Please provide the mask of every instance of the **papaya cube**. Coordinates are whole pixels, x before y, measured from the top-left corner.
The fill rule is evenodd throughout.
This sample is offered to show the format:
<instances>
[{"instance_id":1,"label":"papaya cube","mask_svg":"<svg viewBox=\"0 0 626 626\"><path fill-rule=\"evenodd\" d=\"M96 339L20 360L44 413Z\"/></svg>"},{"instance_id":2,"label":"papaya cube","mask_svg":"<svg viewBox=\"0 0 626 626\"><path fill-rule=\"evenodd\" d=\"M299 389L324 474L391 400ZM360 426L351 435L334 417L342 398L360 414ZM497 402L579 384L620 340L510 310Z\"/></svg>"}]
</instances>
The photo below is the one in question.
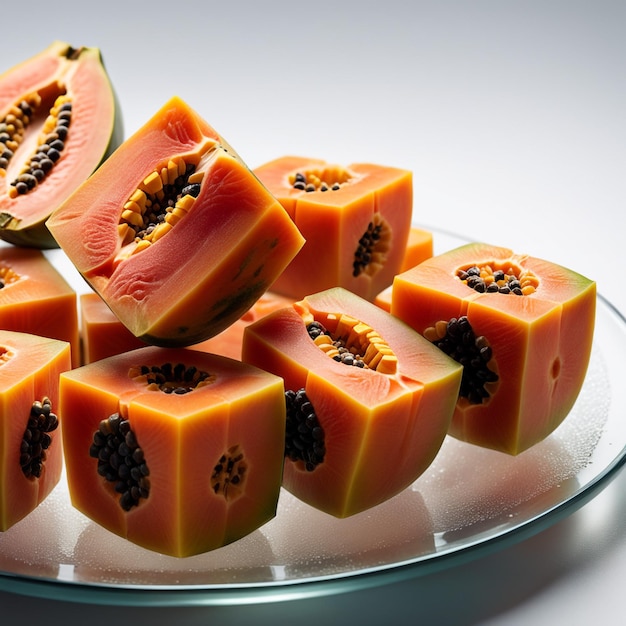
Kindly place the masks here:
<instances>
[{"instance_id":1,"label":"papaya cube","mask_svg":"<svg viewBox=\"0 0 626 626\"><path fill-rule=\"evenodd\" d=\"M114 314L99 295L94 292L80 294L79 301L81 326L80 330L82 354L82 364L87 364L101 359L145 346L145 342L135 336Z\"/></svg>"},{"instance_id":2,"label":"papaya cube","mask_svg":"<svg viewBox=\"0 0 626 626\"><path fill-rule=\"evenodd\" d=\"M271 289L299 300L308 294L338 286L343 287L370 301L383 289L392 283L393 276L401 270L411 224L413 199L411 171L376 164L356 163L346 167L333 165L321 160L302 157L286 156L260 166L253 171L270 191L283 205L306 240L304 246L274 283Z\"/></svg>"},{"instance_id":3,"label":"papaya cube","mask_svg":"<svg viewBox=\"0 0 626 626\"><path fill-rule=\"evenodd\" d=\"M58 408L59 374L71 368L70 343L26 333L2 330L0 334L0 531L4 531L25 517L45 499L60 480L62 468L61 423Z\"/></svg>"},{"instance_id":4,"label":"papaya cube","mask_svg":"<svg viewBox=\"0 0 626 626\"><path fill-rule=\"evenodd\" d=\"M71 346L73 366L80 365L79 329L76 293L43 253L36 249L1 245L0 253L0 328L13 331L45 336L50 338L68 342Z\"/></svg>"},{"instance_id":5,"label":"papaya cube","mask_svg":"<svg viewBox=\"0 0 626 626\"><path fill-rule=\"evenodd\" d=\"M307 297L299 302L270 314L245 328L242 359L284 378L288 401L286 451L283 486L302 501L336 517L347 517L382 503L412 484L433 461L447 433L460 385L462 367L405 324L370 302L342 288L334 288ZM339 358L332 342L338 342L345 350L343 358ZM320 324L324 331L314 338L311 329L320 330Z\"/></svg>"},{"instance_id":6,"label":"papaya cube","mask_svg":"<svg viewBox=\"0 0 626 626\"><path fill-rule=\"evenodd\" d=\"M436 256L397 276L393 283L390 309L392 314L403 320L418 332L427 336L464 362L464 379L449 433L462 440L511 454L518 454L547 437L569 413L582 387L590 358L595 322L596 282L552 262L517 253L509 249L482 243L471 243ZM465 343L461 345L458 321L461 317ZM456 320L448 331L446 324L452 320Z\"/></svg>"},{"instance_id":7,"label":"papaya cube","mask_svg":"<svg viewBox=\"0 0 626 626\"><path fill-rule=\"evenodd\" d=\"M233 359L189 349L145 347L82 366L60 376L60 404L64 419L64 449L69 492L73 506L104 528L144 548L179 557L202 553L230 543L257 529L275 515L281 483L285 432L285 407L283 382L279 377Z\"/></svg>"}]
</instances>

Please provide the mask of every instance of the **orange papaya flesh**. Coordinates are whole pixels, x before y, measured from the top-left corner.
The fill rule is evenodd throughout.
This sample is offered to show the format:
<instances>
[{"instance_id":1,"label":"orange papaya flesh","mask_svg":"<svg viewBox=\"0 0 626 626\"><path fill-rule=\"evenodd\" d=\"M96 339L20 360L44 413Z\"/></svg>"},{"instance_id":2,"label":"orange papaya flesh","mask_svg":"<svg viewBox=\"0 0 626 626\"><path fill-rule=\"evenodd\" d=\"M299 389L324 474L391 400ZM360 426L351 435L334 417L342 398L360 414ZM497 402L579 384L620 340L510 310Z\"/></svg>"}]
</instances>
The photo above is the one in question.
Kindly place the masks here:
<instances>
[{"instance_id":1,"label":"orange papaya flesh","mask_svg":"<svg viewBox=\"0 0 626 626\"><path fill-rule=\"evenodd\" d=\"M205 552L242 538L275 516L281 484L285 429L284 387L281 378L232 359L188 349L172 349L150 346L88 364L60 376L60 403L64 421L63 439L69 492L73 506L106 529L138 545L157 552L182 557ZM102 442L96 432L123 433L112 439L132 446L132 456L126 449L124 462L133 465L128 479L102 451ZM153 371L143 375L142 366ZM167 385L175 391L165 393ZM120 420L126 423L121 431Z\"/></svg>"},{"instance_id":2,"label":"orange papaya flesh","mask_svg":"<svg viewBox=\"0 0 626 626\"><path fill-rule=\"evenodd\" d=\"M81 364L87 364L111 356L146 346L145 342L133 335L117 318L98 294L94 292L90 292L79 295L81 351Z\"/></svg>"},{"instance_id":3,"label":"orange papaya flesh","mask_svg":"<svg viewBox=\"0 0 626 626\"><path fill-rule=\"evenodd\" d=\"M98 166L121 142L123 133L121 117L110 79L104 67L100 49L87 47L75 48L62 41L55 41L44 50L0 75L0 220L0 238L18 245L40 248L57 248L57 243L44 224L54 208L62 203Z\"/></svg>"},{"instance_id":4,"label":"orange papaya flesh","mask_svg":"<svg viewBox=\"0 0 626 626\"><path fill-rule=\"evenodd\" d=\"M407 243L399 274L411 268L425 260L433 256L433 233L429 230L414 226L412 226L409 231Z\"/></svg>"},{"instance_id":5,"label":"orange papaya flesh","mask_svg":"<svg viewBox=\"0 0 626 626\"><path fill-rule=\"evenodd\" d=\"M52 264L41 250L2 244L0 251L0 328L13 331L45 336L54 339L71 343L72 363L75 367L80 364L80 351L79 328L76 293Z\"/></svg>"},{"instance_id":6,"label":"orange papaya flesh","mask_svg":"<svg viewBox=\"0 0 626 626\"><path fill-rule=\"evenodd\" d=\"M128 140L49 218L47 225L71 261L124 325L146 343L173 347L193 345L219 333L245 313L279 275L303 244L303 238L283 208L217 133L181 99L174 97Z\"/></svg>"},{"instance_id":7,"label":"orange papaya flesh","mask_svg":"<svg viewBox=\"0 0 626 626\"><path fill-rule=\"evenodd\" d=\"M507 248L473 242L428 260L395 277L391 302L391 313L408 323L412 328L436 341L447 335L446 322L463 318L469 322L472 348L488 346L489 352L484 352L491 375L477 365L465 367L464 379L472 390L459 397L449 434L466 441L514 455L522 452L547 437L565 418L572 408L584 381L590 356L595 322L596 282L549 261L515 253ZM492 282L498 269L522 284L520 294L478 291L461 272L473 266L482 268L487 283ZM480 397L473 397L475 376L482 376L478 391ZM501 278L501 288L506 292L511 283ZM449 348L457 345L456 340L447 344ZM477 366L482 372L475 375ZM480 284L480 277L473 281Z\"/></svg>"},{"instance_id":8,"label":"orange papaya flesh","mask_svg":"<svg viewBox=\"0 0 626 626\"><path fill-rule=\"evenodd\" d=\"M63 462L61 439L61 421L58 411L58 397L59 377L62 372L71 369L70 345L66 342L25 333L3 330L0 333L0 531L5 531L32 512L49 494L60 480Z\"/></svg>"},{"instance_id":9,"label":"orange papaya flesh","mask_svg":"<svg viewBox=\"0 0 626 626\"><path fill-rule=\"evenodd\" d=\"M410 171L374 164L358 163L344 167L329 164L322 160L291 156L286 156L264 164L254 170L256 174L285 208L304 237L306 242L295 258L272 285L272 290L298 300L308 294L339 286L370 300L393 280L393 276L400 271L406 248L412 213L412 175Z\"/></svg>"},{"instance_id":10,"label":"orange papaya flesh","mask_svg":"<svg viewBox=\"0 0 626 626\"><path fill-rule=\"evenodd\" d=\"M339 287L311 295L289 307L274 312L247 326L244 332L242 359L284 378L287 405L299 407L300 415L296 418L288 413L286 452L283 486L297 497L320 510L341 518L363 511L391 498L416 480L434 459L447 433L460 385L462 368L402 322L368 301ZM336 361L326 337L312 339L310 322L322 325L334 340L343 341L343 347L359 356L365 366L348 365L345 356ZM300 424L311 424L311 438L294 434L289 419Z\"/></svg>"},{"instance_id":11,"label":"orange papaya flesh","mask_svg":"<svg viewBox=\"0 0 626 626\"><path fill-rule=\"evenodd\" d=\"M134 336L117 318L98 294L92 292L80 295L82 364L87 364L101 359L147 345L142 340ZM271 292L265 292L243 316L217 335L190 347L197 350L213 353L240 360L244 328L249 324L272 311L290 304L292 299Z\"/></svg>"},{"instance_id":12,"label":"orange papaya flesh","mask_svg":"<svg viewBox=\"0 0 626 626\"><path fill-rule=\"evenodd\" d=\"M411 227L402 265L399 273L404 272L425 260L433 256L433 232L417 227ZM373 300L376 305L390 312L391 308L391 300L393 284L390 284L377 294Z\"/></svg>"}]
</instances>

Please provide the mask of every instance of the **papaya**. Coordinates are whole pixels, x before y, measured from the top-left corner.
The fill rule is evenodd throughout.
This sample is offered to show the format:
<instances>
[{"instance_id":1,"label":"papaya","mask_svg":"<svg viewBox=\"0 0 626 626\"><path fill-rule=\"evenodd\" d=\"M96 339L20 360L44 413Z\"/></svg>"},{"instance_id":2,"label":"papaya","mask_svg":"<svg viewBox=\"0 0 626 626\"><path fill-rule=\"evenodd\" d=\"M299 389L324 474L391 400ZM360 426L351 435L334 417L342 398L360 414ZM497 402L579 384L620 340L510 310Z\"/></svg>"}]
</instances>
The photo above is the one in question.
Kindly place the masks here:
<instances>
[{"instance_id":1,"label":"papaya","mask_svg":"<svg viewBox=\"0 0 626 626\"><path fill-rule=\"evenodd\" d=\"M404 272L425 260L433 256L433 232L414 226L409 230L409 237L403 261L399 273ZM382 290L373 300L376 305L390 312L391 308L391 300L393 283Z\"/></svg>"},{"instance_id":2,"label":"papaya","mask_svg":"<svg viewBox=\"0 0 626 626\"><path fill-rule=\"evenodd\" d=\"M72 263L131 333L146 343L166 347L188 346L212 337L240 318L269 287L303 245L303 238L285 210L216 131L180 98L172 97L150 120L125 142L48 219L47 226Z\"/></svg>"},{"instance_id":3,"label":"papaya","mask_svg":"<svg viewBox=\"0 0 626 626\"><path fill-rule=\"evenodd\" d=\"M407 243L399 273L401 273L411 268L425 260L433 256L434 248L433 233L429 230L415 226L412 226L409 231Z\"/></svg>"},{"instance_id":4,"label":"papaya","mask_svg":"<svg viewBox=\"0 0 626 626\"><path fill-rule=\"evenodd\" d=\"M97 524L141 547L167 555L183 557L210 551L245 536L275 516L281 483L285 430L284 382L278 377L233 359L185 348L164 348L149 346L110 357L60 374L60 410L63 417L63 440L68 489L72 505Z\"/></svg>"},{"instance_id":5,"label":"papaya","mask_svg":"<svg viewBox=\"0 0 626 626\"><path fill-rule=\"evenodd\" d=\"M81 353L81 364L88 364L104 358L146 346L147 344L132 334L117 318L98 294L93 292L79 294Z\"/></svg>"},{"instance_id":6,"label":"papaya","mask_svg":"<svg viewBox=\"0 0 626 626\"><path fill-rule=\"evenodd\" d=\"M449 433L461 440L514 455L521 453L548 436L570 412L581 389L588 367L595 325L596 283L574 271L552 262L524 254L517 254L508 248L478 242L463 245L425 261L395 278L392 289L391 312L464 365L463 382Z\"/></svg>"},{"instance_id":7,"label":"papaya","mask_svg":"<svg viewBox=\"0 0 626 626\"><path fill-rule=\"evenodd\" d=\"M59 375L71 368L70 347L68 343L31 334L5 330L0 330L0 530L4 531L23 519L44 501L60 480L63 464L60 415L58 408Z\"/></svg>"},{"instance_id":8,"label":"papaya","mask_svg":"<svg viewBox=\"0 0 626 626\"><path fill-rule=\"evenodd\" d=\"M115 316L102 299L95 292L80 294L82 363L85 364L147 345L141 340L134 336ZM240 360L244 327L274 310L291 303L291 299L272 292L265 292L243 316L217 335L190 347L194 349L213 353Z\"/></svg>"},{"instance_id":9,"label":"papaya","mask_svg":"<svg viewBox=\"0 0 626 626\"><path fill-rule=\"evenodd\" d=\"M433 461L447 433L461 382L462 366L443 353L404 323L365 299L339 286L308 296L292 305L269 314L244 328L242 360L284 378L287 416L283 486L297 498L335 517L344 518L366 510L391 498L416 480Z\"/></svg>"},{"instance_id":10,"label":"papaya","mask_svg":"<svg viewBox=\"0 0 626 626\"><path fill-rule=\"evenodd\" d=\"M72 356L72 364L77 367L80 363L79 325L77 307L77 294L70 285L41 250L4 244L0 248L0 328L13 331L41 335L70 343Z\"/></svg>"},{"instance_id":11,"label":"papaya","mask_svg":"<svg viewBox=\"0 0 626 626\"><path fill-rule=\"evenodd\" d=\"M306 242L295 258L273 284L271 290L299 300L309 294L337 286L343 287L370 301L383 289L392 283L393 276L399 272L404 257L411 223L413 197L411 171L376 164L358 163L347 166L332 165L322 160L287 155L254 168L255 173L285 208L304 237Z\"/></svg>"},{"instance_id":12,"label":"papaya","mask_svg":"<svg viewBox=\"0 0 626 626\"><path fill-rule=\"evenodd\" d=\"M63 41L54 41L49 47L0 75L0 238L14 244L45 249L59 247L44 224L52 210L63 202L123 140L122 119L116 97L99 49L92 47L75 48Z\"/></svg>"}]
</instances>

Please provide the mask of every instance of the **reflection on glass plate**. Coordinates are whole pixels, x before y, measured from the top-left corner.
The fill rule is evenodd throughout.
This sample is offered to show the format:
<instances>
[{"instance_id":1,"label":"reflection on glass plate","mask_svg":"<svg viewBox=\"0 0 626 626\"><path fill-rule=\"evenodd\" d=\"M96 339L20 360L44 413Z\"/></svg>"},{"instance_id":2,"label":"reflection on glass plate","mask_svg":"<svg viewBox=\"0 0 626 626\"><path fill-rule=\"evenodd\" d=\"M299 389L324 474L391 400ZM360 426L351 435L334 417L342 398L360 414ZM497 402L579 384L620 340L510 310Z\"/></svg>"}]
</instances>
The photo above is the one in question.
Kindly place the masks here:
<instances>
[{"instance_id":1,"label":"reflection on glass plate","mask_svg":"<svg viewBox=\"0 0 626 626\"><path fill-rule=\"evenodd\" d=\"M228 604L269 601L339 592L424 574L527 537L577 509L601 490L623 465L626 451L626 401L613 391L618 390L621 363L626 350L626 320L600 296L592 357L584 387L570 415L549 438L515 458L447 438L434 463L412 486L388 502L351 518L339 520L309 507L283 491L276 518L246 538L218 550L182 560L141 549L100 528L71 507L64 479L36 511L0 536L0 588L31 595L79 601L105 601L123 604ZM460 243L450 236L448 248Z\"/></svg>"}]
</instances>

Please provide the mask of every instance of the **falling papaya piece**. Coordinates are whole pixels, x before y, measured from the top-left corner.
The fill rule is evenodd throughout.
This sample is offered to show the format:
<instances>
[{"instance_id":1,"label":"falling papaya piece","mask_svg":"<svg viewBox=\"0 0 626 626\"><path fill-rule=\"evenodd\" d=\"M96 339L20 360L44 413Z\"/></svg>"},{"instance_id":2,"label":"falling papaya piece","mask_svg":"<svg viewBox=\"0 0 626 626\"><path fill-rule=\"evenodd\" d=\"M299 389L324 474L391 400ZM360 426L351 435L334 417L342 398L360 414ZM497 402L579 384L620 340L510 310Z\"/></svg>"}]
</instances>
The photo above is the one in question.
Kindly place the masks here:
<instances>
[{"instance_id":1,"label":"falling papaya piece","mask_svg":"<svg viewBox=\"0 0 626 626\"><path fill-rule=\"evenodd\" d=\"M180 98L172 98L130 138L49 218L47 225L75 267L133 335L150 344L175 347L192 345L218 334L244 314L271 285L304 243L301 235L279 202L268 192L229 145L207 123Z\"/></svg>"}]
</instances>

